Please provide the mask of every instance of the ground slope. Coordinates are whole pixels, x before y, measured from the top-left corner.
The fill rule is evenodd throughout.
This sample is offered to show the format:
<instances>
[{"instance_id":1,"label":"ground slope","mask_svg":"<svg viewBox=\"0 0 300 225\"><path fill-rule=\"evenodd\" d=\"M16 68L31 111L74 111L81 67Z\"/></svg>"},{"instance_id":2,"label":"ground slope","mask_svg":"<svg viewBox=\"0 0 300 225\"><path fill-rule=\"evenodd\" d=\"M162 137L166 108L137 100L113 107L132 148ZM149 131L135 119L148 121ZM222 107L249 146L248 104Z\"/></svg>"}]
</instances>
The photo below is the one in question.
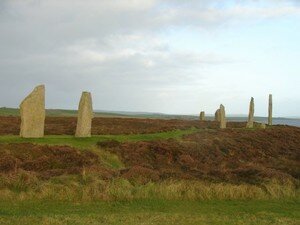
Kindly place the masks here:
<instances>
[{"instance_id":1,"label":"ground slope","mask_svg":"<svg viewBox=\"0 0 300 225\"><path fill-rule=\"evenodd\" d=\"M111 119L98 121L94 132L111 134L99 135L88 138L75 138L70 135L56 135L38 139L25 139L18 137L19 119L14 116L0 120L0 129L5 134L17 134L6 136L0 136L0 224L155 224L255 224L296 225L300 222L299 201L300 128L284 126L275 126L264 129L245 129L243 123L231 123L227 130L216 129L217 123L193 121L179 121ZM75 118L48 119L46 125L47 133L73 133Z\"/></svg>"},{"instance_id":2,"label":"ground slope","mask_svg":"<svg viewBox=\"0 0 300 225\"><path fill-rule=\"evenodd\" d=\"M296 180L300 178L300 128L282 126L278 126L264 130L231 129L221 130L201 130L191 134L185 135L182 140L176 140L172 139L166 140L147 141L119 143L115 141L100 142L99 146L106 149L111 152L118 155L127 167L127 169L122 171L122 176L128 179L139 179L147 182L147 179L158 180L171 178L208 180L239 183L260 183L267 179L290 180Z\"/></svg>"},{"instance_id":3,"label":"ground slope","mask_svg":"<svg viewBox=\"0 0 300 225\"><path fill-rule=\"evenodd\" d=\"M98 136L88 139L79 140L71 137L64 139L29 139L29 141L45 144L51 141L68 144L68 140L72 144L82 141L88 144L83 146L84 151L68 146L53 146L53 142L51 146L37 145L30 143L16 143L27 139L7 137L10 143L4 143L1 137L0 150L0 173L11 173L20 169L34 173L39 177L50 177L65 174L81 174L83 170L89 169L98 171L100 175L113 178L120 177L137 182L146 183L150 181L161 181L171 179L205 180L217 182L245 183L258 184L271 179L276 179L282 181L289 180L295 183L300 177L300 128L284 126L275 126L266 130L260 129L228 129L224 130L202 129L187 130L186 132L169 132L158 135L151 134L122 136L112 135L105 138ZM110 163L105 162L104 156L118 159L120 167L106 166ZM98 147L92 146L98 142ZM177 137L167 139L169 137Z\"/></svg>"}]
</instances>

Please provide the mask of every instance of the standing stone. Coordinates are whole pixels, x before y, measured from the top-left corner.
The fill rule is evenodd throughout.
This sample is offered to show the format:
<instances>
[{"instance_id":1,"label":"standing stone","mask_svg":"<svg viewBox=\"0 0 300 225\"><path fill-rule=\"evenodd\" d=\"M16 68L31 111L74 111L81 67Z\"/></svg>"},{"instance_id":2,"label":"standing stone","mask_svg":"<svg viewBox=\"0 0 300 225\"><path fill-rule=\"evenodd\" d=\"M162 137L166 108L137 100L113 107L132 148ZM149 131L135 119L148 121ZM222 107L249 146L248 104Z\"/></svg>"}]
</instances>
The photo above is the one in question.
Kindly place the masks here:
<instances>
[{"instance_id":1,"label":"standing stone","mask_svg":"<svg viewBox=\"0 0 300 225\"><path fill-rule=\"evenodd\" d=\"M221 122L220 121L220 109L218 109L215 113L215 121Z\"/></svg>"},{"instance_id":2,"label":"standing stone","mask_svg":"<svg viewBox=\"0 0 300 225\"><path fill-rule=\"evenodd\" d=\"M78 114L76 131L75 136L78 137L91 137L91 129L93 114L92 102L91 93L87 92L83 92L81 97L78 110Z\"/></svg>"},{"instance_id":3,"label":"standing stone","mask_svg":"<svg viewBox=\"0 0 300 225\"><path fill-rule=\"evenodd\" d=\"M264 129L266 129L266 125L264 123L260 123L259 126L259 128Z\"/></svg>"},{"instance_id":4,"label":"standing stone","mask_svg":"<svg viewBox=\"0 0 300 225\"><path fill-rule=\"evenodd\" d=\"M40 138L44 136L45 113L45 87L44 85L40 85L36 87L35 87L33 91L21 102L20 107L21 124L20 129L20 136L26 138Z\"/></svg>"},{"instance_id":5,"label":"standing stone","mask_svg":"<svg viewBox=\"0 0 300 225\"><path fill-rule=\"evenodd\" d=\"M225 108L221 103L220 108L220 127L221 129L225 129L226 127L226 119L225 112Z\"/></svg>"},{"instance_id":6,"label":"standing stone","mask_svg":"<svg viewBox=\"0 0 300 225\"><path fill-rule=\"evenodd\" d=\"M254 99L252 96L250 103L249 110L248 121L246 127L249 128L253 128L254 122Z\"/></svg>"},{"instance_id":7,"label":"standing stone","mask_svg":"<svg viewBox=\"0 0 300 225\"><path fill-rule=\"evenodd\" d=\"M272 119L273 107L272 98L272 94L270 94L269 97L269 101L268 116L268 125L270 125L271 127L272 123Z\"/></svg>"},{"instance_id":8,"label":"standing stone","mask_svg":"<svg viewBox=\"0 0 300 225\"><path fill-rule=\"evenodd\" d=\"M201 111L200 116L200 121L204 121L205 119L205 112L203 111Z\"/></svg>"}]
</instances>

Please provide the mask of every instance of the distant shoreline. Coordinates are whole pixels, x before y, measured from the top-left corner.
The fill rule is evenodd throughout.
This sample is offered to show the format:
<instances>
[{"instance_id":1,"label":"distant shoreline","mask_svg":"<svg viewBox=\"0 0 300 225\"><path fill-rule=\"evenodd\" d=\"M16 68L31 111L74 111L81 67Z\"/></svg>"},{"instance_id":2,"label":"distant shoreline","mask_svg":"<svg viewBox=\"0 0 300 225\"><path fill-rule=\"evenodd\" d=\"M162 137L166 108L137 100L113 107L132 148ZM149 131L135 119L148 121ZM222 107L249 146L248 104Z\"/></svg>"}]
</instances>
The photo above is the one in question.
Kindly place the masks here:
<instances>
[{"instance_id":1,"label":"distant shoreline","mask_svg":"<svg viewBox=\"0 0 300 225\"><path fill-rule=\"evenodd\" d=\"M161 119L179 119L194 120L200 118L196 115L182 115L158 113L138 112L113 111L94 110L95 114L95 117L111 117L138 118ZM46 109L46 116L52 116L73 117L77 116L77 110L61 109ZM273 117L273 124L275 125L279 124L284 125L296 126L300 127L300 118L278 117ZM13 108L0 107L0 116L19 116L19 109ZM247 116L243 115L227 115L227 120L229 121L238 122L247 121ZM255 119L256 122L267 123L267 117L256 116ZM214 120L214 116L210 114L206 115L207 120Z\"/></svg>"}]
</instances>

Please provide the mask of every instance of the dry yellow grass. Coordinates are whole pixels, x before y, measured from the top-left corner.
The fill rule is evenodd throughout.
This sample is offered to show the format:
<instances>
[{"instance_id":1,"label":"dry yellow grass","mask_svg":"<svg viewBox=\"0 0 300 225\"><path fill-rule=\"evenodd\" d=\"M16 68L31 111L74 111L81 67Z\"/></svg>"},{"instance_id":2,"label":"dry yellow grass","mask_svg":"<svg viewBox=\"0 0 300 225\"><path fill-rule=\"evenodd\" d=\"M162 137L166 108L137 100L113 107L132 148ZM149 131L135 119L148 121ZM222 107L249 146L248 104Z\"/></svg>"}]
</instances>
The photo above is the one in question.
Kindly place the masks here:
<instances>
[{"instance_id":1,"label":"dry yellow grass","mask_svg":"<svg viewBox=\"0 0 300 225\"><path fill-rule=\"evenodd\" d=\"M172 180L156 183L150 182L144 185L131 183L127 180L123 179L116 179L108 181L103 180L95 174L86 174L73 176L69 175L57 177L44 181L38 179L33 175L28 175L26 172L13 176L0 177L0 200L29 200L44 199L53 200L76 201L114 200L162 199L167 200L238 200L253 199L257 200L280 199L295 199L299 198L299 190L296 184L288 180L284 183L273 180L260 185L244 184L216 183L201 181Z\"/></svg>"}]
</instances>

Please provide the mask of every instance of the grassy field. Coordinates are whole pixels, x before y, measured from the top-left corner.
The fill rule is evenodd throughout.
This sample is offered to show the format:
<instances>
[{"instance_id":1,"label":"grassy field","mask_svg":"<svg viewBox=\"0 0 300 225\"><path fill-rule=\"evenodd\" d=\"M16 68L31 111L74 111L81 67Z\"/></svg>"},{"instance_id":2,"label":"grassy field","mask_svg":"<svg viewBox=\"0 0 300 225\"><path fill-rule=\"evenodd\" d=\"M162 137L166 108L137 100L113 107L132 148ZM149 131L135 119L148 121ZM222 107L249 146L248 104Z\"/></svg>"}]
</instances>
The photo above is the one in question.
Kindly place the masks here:
<instances>
[{"instance_id":1,"label":"grassy field","mask_svg":"<svg viewBox=\"0 0 300 225\"><path fill-rule=\"evenodd\" d=\"M295 225L300 223L300 213L299 183L271 181L259 184L246 184L222 183L198 180L169 180L157 182L149 182L144 184L132 182L122 178L115 178L105 179L95 170L85 170L78 174L67 174L44 180L39 178L33 172L21 171L0 177L0 225L17 224L113 224L174 224L249 225ZM67 135L53 135L38 139L26 139L15 136L0 136L0 143L32 143L44 145L68 145L83 150L92 151L99 156L99 165L106 169L118 170L126 169L126 167L117 155L95 146L100 142L110 140L115 140L120 142L129 141L135 142L140 141L163 140L171 138L179 140L185 135L201 131L195 128L185 130L176 130L167 132L148 134L120 135L99 135L88 138L77 138ZM79 151L81 155L87 151Z\"/></svg>"},{"instance_id":2,"label":"grassy field","mask_svg":"<svg viewBox=\"0 0 300 225\"><path fill-rule=\"evenodd\" d=\"M18 136L0 136L0 143L29 143L27 142L39 144L58 145L67 145L83 149L84 148L89 148L95 146L97 142L109 140L115 140L120 142L127 141L146 141L162 139L166 139L170 138L177 139L181 138L184 135L193 133L200 130L194 128L186 130L177 130L166 132L157 133L149 134L144 134L122 135L101 135L93 136L90 138L76 138L70 135L50 135L43 138L21 138Z\"/></svg>"},{"instance_id":3,"label":"grassy field","mask_svg":"<svg viewBox=\"0 0 300 225\"><path fill-rule=\"evenodd\" d=\"M217 225L233 225L237 224L250 225L265 225L269 224L276 225L282 224L289 225L295 225L300 223L300 209L298 201L200 201L178 201L156 200L152 200L101 202L95 202L78 204L73 202L53 202L37 201L15 202L0 202L0 224L6 225L13 224L22 224L24 225L41 224L127 224L131 225L138 224L176 224L189 225L195 224L202 225L206 224Z\"/></svg>"}]
</instances>

